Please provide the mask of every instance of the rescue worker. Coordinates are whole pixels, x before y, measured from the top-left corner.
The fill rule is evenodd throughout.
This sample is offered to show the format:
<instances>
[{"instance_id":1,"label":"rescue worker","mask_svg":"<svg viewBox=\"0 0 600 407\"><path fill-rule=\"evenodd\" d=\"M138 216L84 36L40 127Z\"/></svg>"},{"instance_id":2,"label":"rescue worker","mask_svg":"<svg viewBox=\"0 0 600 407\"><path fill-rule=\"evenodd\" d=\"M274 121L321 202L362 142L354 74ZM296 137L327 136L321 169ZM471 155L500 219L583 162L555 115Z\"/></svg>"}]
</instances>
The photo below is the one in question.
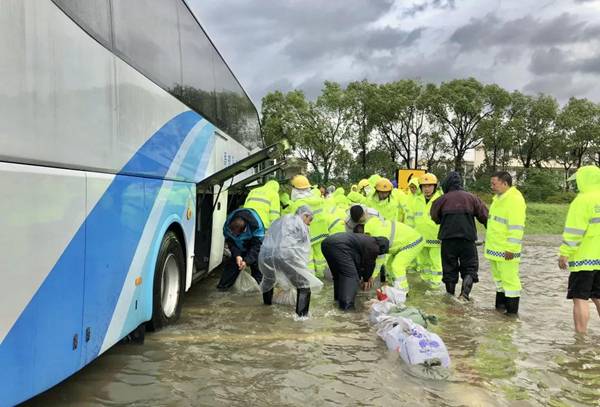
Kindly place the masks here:
<instances>
[{"instance_id":1,"label":"rescue worker","mask_svg":"<svg viewBox=\"0 0 600 407\"><path fill-rule=\"evenodd\" d=\"M512 176L507 172L502 171L494 174L491 178L491 188L495 195L490 208L488 219L484 255L490 262L492 275L496 285L496 299L495 306L498 311L506 310L506 314L518 314L521 287L519 275L519 267L522 251L522 241L525 227L526 203L520 191L512 185Z\"/></svg>"},{"instance_id":2,"label":"rescue worker","mask_svg":"<svg viewBox=\"0 0 600 407\"><path fill-rule=\"evenodd\" d=\"M404 212L404 221L408 226L415 227L415 220L414 211L416 207L417 203L417 198L421 191L419 187L418 177L412 177L409 182L408 187L409 192L405 199ZM420 273L422 269L418 262L420 257L417 257L411 264L408 269L408 271L413 272L415 271Z\"/></svg>"},{"instance_id":3,"label":"rescue worker","mask_svg":"<svg viewBox=\"0 0 600 407\"><path fill-rule=\"evenodd\" d=\"M370 187L369 181L366 179L361 179L358 184L356 191L352 190L348 195L348 199L353 203L358 204L365 202L366 197ZM364 189L367 188L367 191Z\"/></svg>"},{"instance_id":4,"label":"rescue worker","mask_svg":"<svg viewBox=\"0 0 600 407\"><path fill-rule=\"evenodd\" d=\"M356 233L339 233L328 237L322 242L322 251L327 261L333 277L334 291L334 299L342 310L349 310L354 308L354 302L359 286L361 284L364 291L371 288L373 283L372 276L375 267L376 257L387 252L389 244L386 238L378 238Z\"/></svg>"},{"instance_id":5,"label":"rescue worker","mask_svg":"<svg viewBox=\"0 0 600 407\"><path fill-rule=\"evenodd\" d=\"M397 205L397 215L396 220L401 222L405 222L406 213L407 209L406 208L407 204L408 196L404 191L396 187L392 191L392 199L394 199Z\"/></svg>"},{"instance_id":6,"label":"rescue worker","mask_svg":"<svg viewBox=\"0 0 600 407\"><path fill-rule=\"evenodd\" d=\"M354 205L349 208L345 222L345 231L351 233L353 232L364 233L364 228L357 230L357 226L364 226L368 220L372 217L377 217L382 219L378 211L365 205Z\"/></svg>"},{"instance_id":7,"label":"rescue worker","mask_svg":"<svg viewBox=\"0 0 600 407\"><path fill-rule=\"evenodd\" d=\"M591 165L580 167L571 179L575 178L578 190L578 194L570 204L563 233L563 241L560 247L558 264L560 269L570 271L568 286L567 298L573 300L573 314L575 331L582 334L586 333L589 319L589 305L588 301L591 297L600 317L600 168Z\"/></svg>"},{"instance_id":8,"label":"rescue worker","mask_svg":"<svg viewBox=\"0 0 600 407\"><path fill-rule=\"evenodd\" d=\"M423 250L421 251L417 260L417 267L419 268L421 278L433 288L438 288L441 284L443 271L441 259L441 243L438 238L439 230L439 226L431 219L430 212L433 204L442 194L438 187L438 179L434 174L426 173L419 178L419 183L421 194L417 194L413 202L412 215L414 215L414 221L415 229L423 236L425 243Z\"/></svg>"},{"instance_id":9,"label":"rescue worker","mask_svg":"<svg viewBox=\"0 0 600 407\"><path fill-rule=\"evenodd\" d=\"M262 186L252 189L249 193L244 203L243 207L253 209L257 212L263 222L265 229L269 228L272 222L279 218L281 216L281 212L279 192L280 187L277 181L271 179Z\"/></svg>"},{"instance_id":10,"label":"rescue worker","mask_svg":"<svg viewBox=\"0 0 600 407\"><path fill-rule=\"evenodd\" d=\"M232 212L227 218L223 227L223 233L225 237L225 242L228 246L231 253L231 257L224 261L222 272L217 288L222 291L230 289L234 284L238 276L247 266L250 267L252 276L259 284L262 277L258 267L258 257L260 249L265 233L265 229L261 219L257 212L250 208L241 208Z\"/></svg>"},{"instance_id":11,"label":"rescue worker","mask_svg":"<svg viewBox=\"0 0 600 407\"><path fill-rule=\"evenodd\" d=\"M312 190L308 179L302 175L297 175L291 180L292 187L290 212L294 214L299 207L305 205L309 207L313 213L314 217L309 227L312 251L311 252L311 261L308 267L321 279L324 275L327 264L321 250L321 243L329 234L328 229L331 223L329 214L324 211L324 200L321 198L319 189Z\"/></svg>"},{"instance_id":12,"label":"rescue worker","mask_svg":"<svg viewBox=\"0 0 600 407\"><path fill-rule=\"evenodd\" d=\"M408 267L419 254L424 247L424 239L416 230L405 224L394 220L390 221L379 219L381 218L373 217L367 221L364 227L364 233L376 237L384 237L388 239L389 243L389 248L385 268L386 274L386 278L392 280L394 287L402 289L408 292L409 288L406 272Z\"/></svg>"},{"instance_id":13,"label":"rescue worker","mask_svg":"<svg viewBox=\"0 0 600 407\"><path fill-rule=\"evenodd\" d=\"M285 215L273 223L271 228L267 231L261 249L258 260L259 266L263 276L261 284L261 290L263 294L263 301L265 305L272 305L275 284L285 290L296 289L296 315L301 316L307 316L310 304L311 290L320 289L323 284L307 268L309 262L311 249L308 227L313 219L312 211L306 206L301 206L294 215Z\"/></svg>"},{"instance_id":14,"label":"rescue worker","mask_svg":"<svg viewBox=\"0 0 600 407\"><path fill-rule=\"evenodd\" d=\"M477 239L477 231L474 220L475 218L486 227L488 218L488 211L484 203L476 196L464 190L462 176L457 172L451 171L441 183L444 194L434 202L430 213L432 220L440 226L438 237L441 241L441 253L443 272L442 280L445 284L447 293L451 295L455 295L455 288L458 281L459 273L463 282L460 295L468 301L473 284L478 282L478 270L479 264L477 250L475 243Z\"/></svg>"},{"instance_id":15,"label":"rescue worker","mask_svg":"<svg viewBox=\"0 0 600 407\"><path fill-rule=\"evenodd\" d=\"M397 219L398 205L398 201L392 197L393 186L389 179L385 178L381 178L376 182L375 189L375 193L367 199L366 203L369 207L376 209L383 218L390 221Z\"/></svg>"},{"instance_id":16,"label":"rescue worker","mask_svg":"<svg viewBox=\"0 0 600 407\"><path fill-rule=\"evenodd\" d=\"M331 197L333 202L333 206L327 208L330 218L330 223L328 227L328 231L330 235L337 233L346 232L345 227L346 213L348 206L348 201L344 193L344 189L342 187L338 187L333 193Z\"/></svg>"}]
</instances>

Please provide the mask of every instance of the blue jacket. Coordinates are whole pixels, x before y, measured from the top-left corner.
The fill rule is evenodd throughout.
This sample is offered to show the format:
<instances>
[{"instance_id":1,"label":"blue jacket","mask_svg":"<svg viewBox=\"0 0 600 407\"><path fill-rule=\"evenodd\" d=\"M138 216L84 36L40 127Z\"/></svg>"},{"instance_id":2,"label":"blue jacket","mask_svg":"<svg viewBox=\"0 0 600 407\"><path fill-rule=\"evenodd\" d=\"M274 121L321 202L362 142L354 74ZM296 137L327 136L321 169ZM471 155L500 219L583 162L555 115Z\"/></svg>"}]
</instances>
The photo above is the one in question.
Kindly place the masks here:
<instances>
[{"instance_id":1,"label":"blue jacket","mask_svg":"<svg viewBox=\"0 0 600 407\"><path fill-rule=\"evenodd\" d=\"M233 257L241 256L247 264L251 264L256 263L258 258L258 254L265 235L265 229L262 220L256 211L250 208L240 208L229 214L226 220L223 228L223 232ZM241 217L246 223L246 228L240 235L235 236L230 232L229 225L231 221L235 217Z\"/></svg>"}]
</instances>

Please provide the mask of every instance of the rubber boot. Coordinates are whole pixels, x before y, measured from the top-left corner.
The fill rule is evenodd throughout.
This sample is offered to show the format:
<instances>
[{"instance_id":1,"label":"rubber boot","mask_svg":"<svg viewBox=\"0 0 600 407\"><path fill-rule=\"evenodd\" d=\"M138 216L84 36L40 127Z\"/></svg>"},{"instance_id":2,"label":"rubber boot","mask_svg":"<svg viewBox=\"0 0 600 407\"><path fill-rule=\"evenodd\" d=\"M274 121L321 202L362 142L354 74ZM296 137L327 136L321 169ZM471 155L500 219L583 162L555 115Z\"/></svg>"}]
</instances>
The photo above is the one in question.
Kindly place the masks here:
<instances>
[{"instance_id":1,"label":"rubber boot","mask_svg":"<svg viewBox=\"0 0 600 407\"><path fill-rule=\"evenodd\" d=\"M506 300L505 293L503 292L496 292L496 296L495 305L496 310L502 311L506 309Z\"/></svg>"},{"instance_id":2,"label":"rubber boot","mask_svg":"<svg viewBox=\"0 0 600 407\"><path fill-rule=\"evenodd\" d=\"M386 270L385 266L381 266L380 273L380 280L381 284L385 283L386 281Z\"/></svg>"},{"instance_id":3,"label":"rubber boot","mask_svg":"<svg viewBox=\"0 0 600 407\"><path fill-rule=\"evenodd\" d=\"M473 279L471 275L468 275L464 277L462 284L461 292L459 296L459 297L463 297L465 300L469 301L470 299L470 293L472 289L473 283Z\"/></svg>"},{"instance_id":4,"label":"rubber boot","mask_svg":"<svg viewBox=\"0 0 600 407\"><path fill-rule=\"evenodd\" d=\"M517 315L518 313L519 303L520 297L506 297L506 315Z\"/></svg>"},{"instance_id":5,"label":"rubber boot","mask_svg":"<svg viewBox=\"0 0 600 407\"><path fill-rule=\"evenodd\" d=\"M268 291L263 293L263 301L264 305L272 305L273 289L272 287L272 289Z\"/></svg>"},{"instance_id":6,"label":"rubber boot","mask_svg":"<svg viewBox=\"0 0 600 407\"><path fill-rule=\"evenodd\" d=\"M354 302L351 302L339 301L339 306L341 310L346 311L354 309Z\"/></svg>"},{"instance_id":7,"label":"rubber boot","mask_svg":"<svg viewBox=\"0 0 600 407\"><path fill-rule=\"evenodd\" d=\"M310 301L311 293L310 288L299 288L297 290L296 313L298 316L303 317L308 316Z\"/></svg>"},{"instance_id":8,"label":"rubber boot","mask_svg":"<svg viewBox=\"0 0 600 407\"><path fill-rule=\"evenodd\" d=\"M456 283L450 283L446 282L445 284L446 288L446 292L450 295L454 296L455 295Z\"/></svg>"}]
</instances>

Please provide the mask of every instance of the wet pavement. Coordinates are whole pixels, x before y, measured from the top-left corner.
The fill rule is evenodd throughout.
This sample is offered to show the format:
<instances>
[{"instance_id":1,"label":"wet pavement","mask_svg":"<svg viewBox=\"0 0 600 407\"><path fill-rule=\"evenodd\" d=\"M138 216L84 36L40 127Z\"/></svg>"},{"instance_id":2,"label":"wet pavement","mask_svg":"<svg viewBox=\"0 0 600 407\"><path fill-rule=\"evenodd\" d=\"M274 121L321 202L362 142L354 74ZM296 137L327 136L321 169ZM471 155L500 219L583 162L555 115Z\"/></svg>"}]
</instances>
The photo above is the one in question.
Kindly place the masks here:
<instances>
[{"instance_id":1,"label":"wet pavement","mask_svg":"<svg viewBox=\"0 0 600 407\"><path fill-rule=\"evenodd\" d=\"M570 301L565 299L567 274L556 267L559 236L531 236L526 239L521 273L524 289L519 319L509 319L494 310L495 289L486 261L481 258L480 284L475 285L470 304L451 298L440 292L427 291L412 275L413 288L408 303L439 317L439 325L430 329L440 335L448 347L452 360L451 374L448 380L436 381L419 378L410 373L397 354L388 351L367 320L367 312L359 306L357 312L343 313L333 308L331 284L313 296L310 320L296 321L290 306L261 306L261 298L216 292L216 276L201 281L187 294L181 320L177 325L146 336L145 345L117 345L76 375L32 401L29 405L144 406L238 406L356 405L389 406L515 406L546 405L557 406L600 405L600 321L593 305L590 311L590 335L581 339L573 333ZM364 294L358 303L370 298Z\"/></svg>"}]
</instances>

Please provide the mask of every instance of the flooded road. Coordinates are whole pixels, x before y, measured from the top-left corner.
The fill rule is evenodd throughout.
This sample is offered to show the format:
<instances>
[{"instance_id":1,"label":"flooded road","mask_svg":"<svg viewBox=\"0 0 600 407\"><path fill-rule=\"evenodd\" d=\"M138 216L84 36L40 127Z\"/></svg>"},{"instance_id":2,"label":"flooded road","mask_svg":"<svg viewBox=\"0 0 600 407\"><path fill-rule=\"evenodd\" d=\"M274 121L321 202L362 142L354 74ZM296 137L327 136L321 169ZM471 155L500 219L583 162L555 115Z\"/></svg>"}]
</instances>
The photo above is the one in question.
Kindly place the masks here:
<instances>
[{"instance_id":1,"label":"flooded road","mask_svg":"<svg viewBox=\"0 0 600 407\"><path fill-rule=\"evenodd\" d=\"M521 273L524 289L519 319L509 319L494 311L495 290L487 262L481 257L480 283L475 285L470 304L447 297L443 292L427 292L413 275L410 304L439 317L439 324L431 328L445 340L452 359L451 376L447 381L424 380L410 374L397 354L388 351L367 320L367 313L359 304L369 296L364 295L359 302L358 312L342 313L333 307L331 284L313 297L310 320L294 321L292 307L261 305L260 297L245 297L215 291L216 276L196 284L186 297L181 320L177 325L147 336L144 345L117 345L75 376L32 401L29 405L144 406L225 406L350 405L397 406L406 405L461 406L600 405L600 322L595 310L591 307L590 334L581 340L573 334L570 301L565 299L567 274L556 267L558 236L531 236L526 239Z\"/></svg>"}]
</instances>

